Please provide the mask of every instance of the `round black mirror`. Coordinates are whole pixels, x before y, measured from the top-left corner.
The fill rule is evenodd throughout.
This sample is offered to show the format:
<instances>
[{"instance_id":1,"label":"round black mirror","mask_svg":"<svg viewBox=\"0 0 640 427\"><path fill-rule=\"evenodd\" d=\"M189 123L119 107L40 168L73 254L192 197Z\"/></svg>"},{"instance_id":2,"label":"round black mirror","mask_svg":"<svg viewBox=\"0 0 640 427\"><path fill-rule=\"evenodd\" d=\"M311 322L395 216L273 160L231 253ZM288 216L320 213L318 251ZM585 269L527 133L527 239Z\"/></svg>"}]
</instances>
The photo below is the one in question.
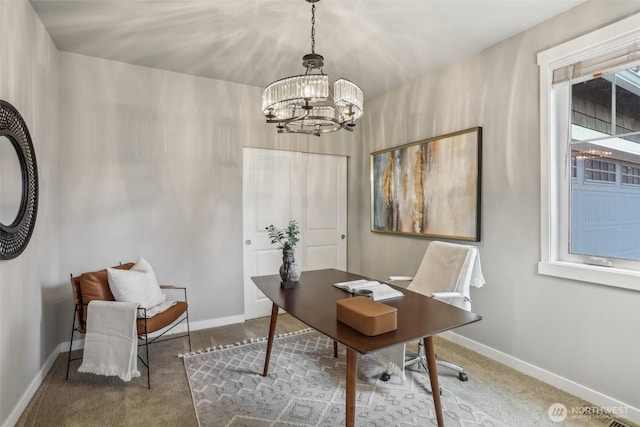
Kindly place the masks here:
<instances>
[{"instance_id":1,"label":"round black mirror","mask_svg":"<svg viewBox=\"0 0 640 427\"><path fill-rule=\"evenodd\" d=\"M26 247L34 230L38 201L38 180L36 159L29 131L21 115L11 104L0 100L0 168L0 228L0 259L11 259L17 257Z\"/></svg>"}]
</instances>

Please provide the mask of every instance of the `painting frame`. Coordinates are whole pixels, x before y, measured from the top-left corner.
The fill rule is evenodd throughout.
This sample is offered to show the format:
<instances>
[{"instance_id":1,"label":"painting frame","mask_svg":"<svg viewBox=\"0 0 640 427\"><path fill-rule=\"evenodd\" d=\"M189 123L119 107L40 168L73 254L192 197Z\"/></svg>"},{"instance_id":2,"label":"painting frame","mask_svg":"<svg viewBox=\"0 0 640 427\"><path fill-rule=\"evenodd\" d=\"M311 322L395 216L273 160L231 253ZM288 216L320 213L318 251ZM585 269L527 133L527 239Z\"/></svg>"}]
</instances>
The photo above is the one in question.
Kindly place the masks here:
<instances>
[{"instance_id":1,"label":"painting frame","mask_svg":"<svg viewBox=\"0 0 640 427\"><path fill-rule=\"evenodd\" d=\"M377 151L370 153L371 205L371 231L376 232L479 242L481 238L481 188L482 166L482 126L471 128Z\"/></svg>"}]
</instances>

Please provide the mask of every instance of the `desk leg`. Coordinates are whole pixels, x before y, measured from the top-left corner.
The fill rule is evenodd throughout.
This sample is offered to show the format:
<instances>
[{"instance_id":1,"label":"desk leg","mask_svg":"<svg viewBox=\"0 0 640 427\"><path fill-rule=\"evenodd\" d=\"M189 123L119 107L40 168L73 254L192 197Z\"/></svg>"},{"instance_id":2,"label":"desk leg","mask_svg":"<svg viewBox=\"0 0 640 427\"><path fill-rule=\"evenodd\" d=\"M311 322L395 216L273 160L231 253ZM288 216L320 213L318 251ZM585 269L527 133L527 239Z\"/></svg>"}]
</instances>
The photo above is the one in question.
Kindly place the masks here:
<instances>
[{"instance_id":1,"label":"desk leg","mask_svg":"<svg viewBox=\"0 0 640 427\"><path fill-rule=\"evenodd\" d=\"M272 308L268 337L267 348L265 358L264 368L262 376L267 376L271 352L273 344L276 326L277 319L279 308L274 302Z\"/></svg>"},{"instance_id":2,"label":"desk leg","mask_svg":"<svg viewBox=\"0 0 640 427\"><path fill-rule=\"evenodd\" d=\"M345 423L346 427L355 427L356 396L356 384L357 362L357 353L351 348L347 347L346 384L346 419Z\"/></svg>"},{"instance_id":3,"label":"desk leg","mask_svg":"<svg viewBox=\"0 0 640 427\"><path fill-rule=\"evenodd\" d=\"M427 363L432 392L438 425L440 427L444 426L444 421L442 411L440 391L434 347L432 337L431 336L423 338L423 342L426 353Z\"/></svg>"},{"instance_id":4,"label":"desk leg","mask_svg":"<svg viewBox=\"0 0 640 427\"><path fill-rule=\"evenodd\" d=\"M337 341L334 340L333 343L334 354L334 358L337 358L338 356L338 345Z\"/></svg>"}]
</instances>

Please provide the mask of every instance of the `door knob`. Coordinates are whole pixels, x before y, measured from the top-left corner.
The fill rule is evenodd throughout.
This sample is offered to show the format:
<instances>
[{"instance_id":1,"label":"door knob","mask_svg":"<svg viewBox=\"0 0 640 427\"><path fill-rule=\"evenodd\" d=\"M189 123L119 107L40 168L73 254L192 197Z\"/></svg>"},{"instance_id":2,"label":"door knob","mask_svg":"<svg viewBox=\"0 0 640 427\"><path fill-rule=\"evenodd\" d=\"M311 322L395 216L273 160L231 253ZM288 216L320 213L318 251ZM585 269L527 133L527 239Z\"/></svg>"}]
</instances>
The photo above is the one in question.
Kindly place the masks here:
<instances>
[{"instance_id":1,"label":"door knob","mask_svg":"<svg viewBox=\"0 0 640 427\"><path fill-rule=\"evenodd\" d=\"M343 233L341 236L341 240L342 238L344 240L346 237L345 233L344 235Z\"/></svg>"},{"instance_id":2,"label":"door knob","mask_svg":"<svg viewBox=\"0 0 640 427\"><path fill-rule=\"evenodd\" d=\"M247 246L251 245L252 241L251 243L251 240L247 239L245 242L245 243Z\"/></svg>"}]
</instances>

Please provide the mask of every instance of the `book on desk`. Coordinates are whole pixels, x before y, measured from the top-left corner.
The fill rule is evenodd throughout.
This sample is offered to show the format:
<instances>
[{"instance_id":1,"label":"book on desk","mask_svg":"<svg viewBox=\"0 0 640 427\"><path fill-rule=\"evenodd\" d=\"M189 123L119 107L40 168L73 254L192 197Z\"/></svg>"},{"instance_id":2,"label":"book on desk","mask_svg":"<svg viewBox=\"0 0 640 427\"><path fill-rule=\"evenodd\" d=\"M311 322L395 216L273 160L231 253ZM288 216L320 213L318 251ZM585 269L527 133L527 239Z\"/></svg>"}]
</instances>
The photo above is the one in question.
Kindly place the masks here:
<instances>
[{"instance_id":1,"label":"book on desk","mask_svg":"<svg viewBox=\"0 0 640 427\"><path fill-rule=\"evenodd\" d=\"M380 301L402 297L404 293L386 284L370 280L361 279L353 281L334 283L334 286L352 294L357 294L357 291L364 290L370 290L372 293L372 299L375 301Z\"/></svg>"}]
</instances>

